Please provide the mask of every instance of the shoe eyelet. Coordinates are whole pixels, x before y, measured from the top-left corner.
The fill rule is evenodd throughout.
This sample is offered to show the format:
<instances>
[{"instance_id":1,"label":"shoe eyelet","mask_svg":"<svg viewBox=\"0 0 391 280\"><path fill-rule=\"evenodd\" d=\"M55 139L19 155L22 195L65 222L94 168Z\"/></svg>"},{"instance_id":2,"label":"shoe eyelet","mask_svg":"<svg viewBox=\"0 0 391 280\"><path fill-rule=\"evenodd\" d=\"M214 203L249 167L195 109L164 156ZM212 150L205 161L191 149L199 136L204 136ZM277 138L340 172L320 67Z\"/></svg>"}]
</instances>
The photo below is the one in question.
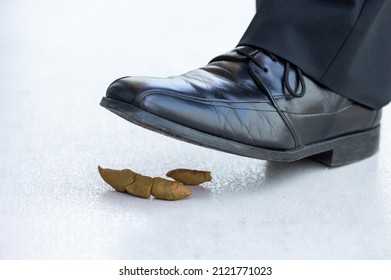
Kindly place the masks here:
<instances>
[{"instance_id":1,"label":"shoe eyelet","mask_svg":"<svg viewBox=\"0 0 391 280\"><path fill-rule=\"evenodd\" d=\"M264 71L266 73L270 70L267 68L265 68Z\"/></svg>"}]
</instances>

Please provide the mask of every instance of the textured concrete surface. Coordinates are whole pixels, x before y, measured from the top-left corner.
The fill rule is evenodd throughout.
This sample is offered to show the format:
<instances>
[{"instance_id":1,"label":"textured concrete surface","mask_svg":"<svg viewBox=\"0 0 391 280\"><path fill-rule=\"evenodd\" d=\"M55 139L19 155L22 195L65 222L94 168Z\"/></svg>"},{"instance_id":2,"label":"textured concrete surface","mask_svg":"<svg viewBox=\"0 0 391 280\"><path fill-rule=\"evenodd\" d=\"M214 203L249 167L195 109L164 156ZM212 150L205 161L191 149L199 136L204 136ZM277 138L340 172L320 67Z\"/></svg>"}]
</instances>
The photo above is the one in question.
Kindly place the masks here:
<instances>
[{"instance_id":1,"label":"textured concrete surface","mask_svg":"<svg viewBox=\"0 0 391 280\"><path fill-rule=\"evenodd\" d=\"M286 164L254 160L205 149L161 136L130 124L98 106L108 84L116 78L126 75L149 75L166 76L180 73L205 64L213 57L234 47L254 14L254 0L140 1L41 1L21 1L0 1L0 259L272 259L389 259L391 255L391 183L390 171L391 107L385 109L382 123L381 150L377 155L355 164L338 168L329 168L309 160ZM101 180L97 171L97 164L113 168L129 168L154 176L160 176L172 168L184 167L212 170L215 179L203 187L193 187L194 195L188 199L175 202L141 199L115 192Z\"/></svg>"}]
</instances>

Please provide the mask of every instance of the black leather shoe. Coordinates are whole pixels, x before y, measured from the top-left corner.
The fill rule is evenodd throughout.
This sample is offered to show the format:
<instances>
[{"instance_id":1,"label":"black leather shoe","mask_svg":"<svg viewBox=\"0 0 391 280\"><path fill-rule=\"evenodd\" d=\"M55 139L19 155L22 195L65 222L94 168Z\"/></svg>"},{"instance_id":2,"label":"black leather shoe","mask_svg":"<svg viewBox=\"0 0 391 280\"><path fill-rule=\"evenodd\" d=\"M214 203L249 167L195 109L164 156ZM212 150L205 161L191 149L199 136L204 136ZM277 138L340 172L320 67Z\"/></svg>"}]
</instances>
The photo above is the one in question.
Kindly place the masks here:
<instances>
[{"instance_id":1,"label":"black leather shoe","mask_svg":"<svg viewBox=\"0 0 391 280\"><path fill-rule=\"evenodd\" d=\"M110 86L101 102L102 106L131 122L171 137L206 147L253 158L276 161L292 161L310 157L332 166L347 164L370 156L377 151L379 142L379 127L381 112L365 107L331 91L321 86L306 76L297 68L267 52L250 47L242 46L215 58L206 66L175 77L161 78L139 77L127 77L116 80Z\"/></svg>"}]
</instances>

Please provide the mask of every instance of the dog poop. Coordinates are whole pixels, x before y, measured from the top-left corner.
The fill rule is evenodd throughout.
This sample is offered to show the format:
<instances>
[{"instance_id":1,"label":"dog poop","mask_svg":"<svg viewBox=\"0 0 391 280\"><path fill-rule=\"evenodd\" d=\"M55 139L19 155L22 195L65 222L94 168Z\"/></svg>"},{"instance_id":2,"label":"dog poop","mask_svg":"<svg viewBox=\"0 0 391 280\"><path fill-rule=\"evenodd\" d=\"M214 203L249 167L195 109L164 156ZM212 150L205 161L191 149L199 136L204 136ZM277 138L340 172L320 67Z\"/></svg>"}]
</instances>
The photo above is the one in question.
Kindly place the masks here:
<instances>
[{"instance_id":1,"label":"dog poop","mask_svg":"<svg viewBox=\"0 0 391 280\"><path fill-rule=\"evenodd\" d=\"M153 185L153 178L139 174L136 173L135 180L133 183L125 187L126 192L133 195L144 198L149 198Z\"/></svg>"},{"instance_id":2,"label":"dog poop","mask_svg":"<svg viewBox=\"0 0 391 280\"><path fill-rule=\"evenodd\" d=\"M157 177L153 178L153 185L151 193L154 197L167 200L176 200L184 198L188 196L192 195L192 191L182 183L161 178Z\"/></svg>"},{"instance_id":3,"label":"dog poop","mask_svg":"<svg viewBox=\"0 0 391 280\"><path fill-rule=\"evenodd\" d=\"M121 170L105 169L98 166L98 169L102 179L116 190L120 192L126 192L125 188L134 182L137 174L134 172L128 169Z\"/></svg>"},{"instance_id":4,"label":"dog poop","mask_svg":"<svg viewBox=\"0 0 391 280\"><path fill-rule=\"evenodd\" d=\"M167 172L166 176L171 178L186 185L199 185L205 182L211 181L212 179L211 172L206 171L202 171L185 169L176 169L168 172Z\"/></svg>"},{"instance_id":5,"label":"dog poop","mask_svg":"<svg viewBox=\"0 0 391 280\"><path fill-rule=\"evenodd\" d=\"M154 178L136 173L128 169L120 170L106 169L98 166L99 172L104 181L114 188L116 190L120 192L126 192L132 195L144 198L149 198L151 194L157 198L165 200L179 200L191 195L192 191L180 182L172 181L157 177Z\"/></svg>"}]
</instances>

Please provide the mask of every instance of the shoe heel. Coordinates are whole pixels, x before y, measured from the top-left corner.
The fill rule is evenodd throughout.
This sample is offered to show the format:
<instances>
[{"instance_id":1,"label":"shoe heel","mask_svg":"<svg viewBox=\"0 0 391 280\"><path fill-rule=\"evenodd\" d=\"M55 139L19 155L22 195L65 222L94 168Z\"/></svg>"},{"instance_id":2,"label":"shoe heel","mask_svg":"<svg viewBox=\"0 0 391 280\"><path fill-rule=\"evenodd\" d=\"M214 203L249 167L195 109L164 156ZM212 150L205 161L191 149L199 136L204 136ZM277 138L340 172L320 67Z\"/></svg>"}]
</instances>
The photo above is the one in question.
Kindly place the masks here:
<instances>
[{"instance_id":1,"label":"shoe heel","mask_svg":"<svg viewBox=\"0 0 391 280\"><path fill-rule=\"evenodd\" d=\"M336 140L333 144L333 148L331 150L315 155L311 156L311 158L329 166L339 166L349 164L369 157L377 152L379 147L380 133L380 126L368 131L362 132L352 135L346 136L341 139Z\"/></svg>"}]
</instances>

